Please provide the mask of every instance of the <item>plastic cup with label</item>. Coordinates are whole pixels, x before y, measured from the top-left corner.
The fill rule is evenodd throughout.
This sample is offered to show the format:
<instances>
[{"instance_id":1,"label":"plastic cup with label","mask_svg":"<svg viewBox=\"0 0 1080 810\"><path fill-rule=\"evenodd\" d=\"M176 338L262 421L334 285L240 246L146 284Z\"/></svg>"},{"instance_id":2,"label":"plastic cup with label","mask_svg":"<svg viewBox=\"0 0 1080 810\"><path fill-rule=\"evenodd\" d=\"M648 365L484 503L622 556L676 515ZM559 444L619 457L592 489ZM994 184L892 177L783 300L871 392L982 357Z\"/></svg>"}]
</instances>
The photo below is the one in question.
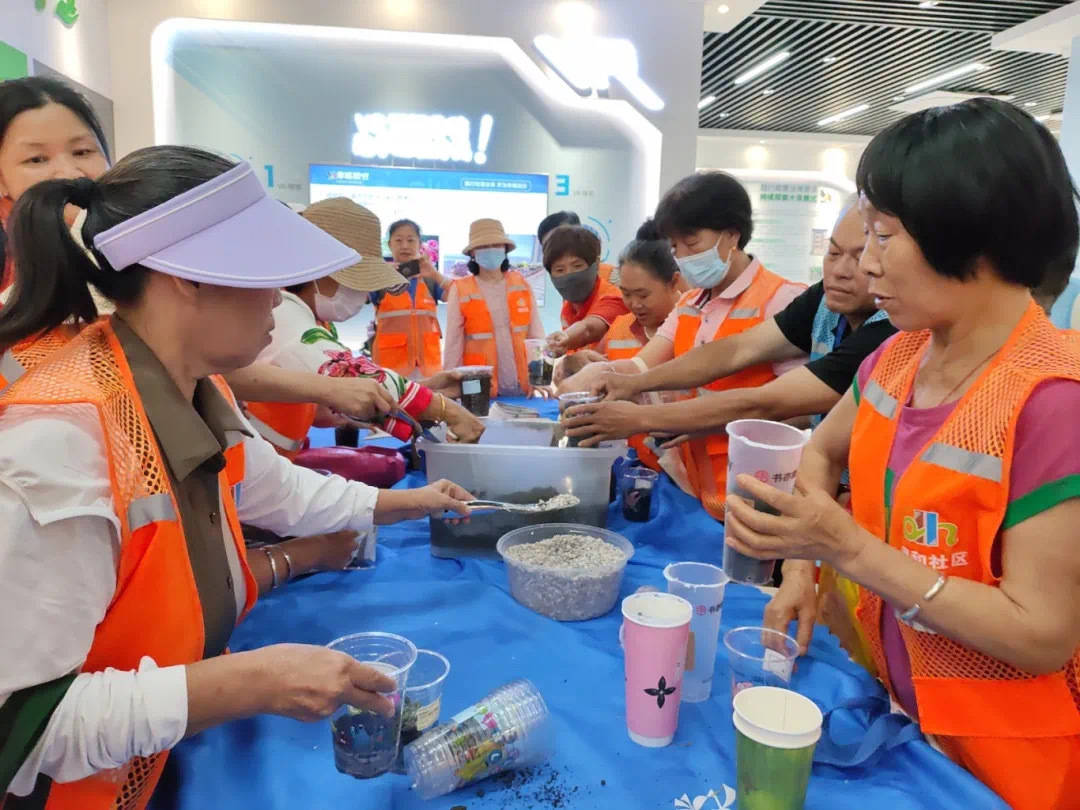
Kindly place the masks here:
<instances>
[{"instance_id":1,"label":"plastic cup with label","mask_svg":"<svg viewBox=\"0 0 1080 810\"><path fill-rule=\"evenodd\" d=\"M580 405L594 404L604 400L602 396L593 395L589 392L571 392L558 396L560 419L562 419L564 414L569 408ZM566 436L566 447L578 447L580 441L589 438L585 436L580 436L574 437Z\"/></svg>"},{"instance_id":2,"label":"plastic cup with label","mask_svg":"<svg viewBox=\"0 0 1080 810\"><path fill-rule=\"evenodd\" d=\"M467 366L457 369L461 374L461 404L472 414L479 417L485 417L489 414L491 398L493 367L489 366Z\"/></svg>"},{"instance_id":3,"label":"plastic cup with label","mask_svg":"<svg viewBox=\"0 0 1080 810\"><path fill-rule=\"evenodd\" d=\"M396 685L395 690L384 694L391 700L395 708L394 716L388 718L378 713L349 706L340 707L330 719L336 768L341 772L362 779L379 776L392 768L398 753L402 720L403 695L411 668L417 659L417 649L408 639L389 633L369 632L346 636L329 643L327 648L345 653L394 680Z\"/></svg>"},{"instance_id":4,"label":"plastic cup with label","mask_svg":"<svg viewBox=\"0 0 1080 810\"><path fill-rule=\"evenodd\" d=\"M768 686L785 687L790 683L795 661L798 655L798 645L795 639L781 632L761 627L739 627L729 631L723 636L731 674L731 692L733 699L744 689L756 686Z\"/></svg>"},{"instance_id":5,"label":"plastic cup with label","mask_svg":"<svg viewBox=\"0 0 1080 810\"><path fill-rule=\"evenodd\" d=\"M628 734L632 741L646 747L662 747L671 744L677 727L688 648L692 607L688 601L671 593L646 592L629 596L622 602L626 705Z\"/></svg>"},{"instance_id":6,"label":"plastic cup with label","mask_svg":"<svg viewBox=\"0 0 1080 810\"><path fill-rule=\"evenodd\" d=\"M726 429L729 437L727 483L727 496L735 495L753 502L756 510L776 515L772 508L760 501L756 501L738 487L736 481L739 475L748 474L787 493L792 493L803 450L811 435L810 430L800 430L786 424L764 420L738 420L727 424ZM725 545L723 556L724 570L732 581L750 584L765 584L771 580L775 566L775 560L759 560L743 554Z\"/></svg>"},{"instance_id":7,"label":"plastic cup with label","mask_svg":"<svg viewBox=\"0 0 1080 810\"><path fill-rule=\"evenodd\" d=\"M742 810L802 810L811 772L814 750L820 737L823 719L822 712L811 700L788 689L764 686L745 689L734 699L733 720L735 728L738 807Z\"/></svg>"},{"instance_id":8,"label":"plastic cup with label","mask_svg":"<svg viewBox=\"0 0 1080 810\"><path fill-rule=\"evenodd\" d=\"M554 749L553 732L546 703L536 687L529 680L519 679L498 688L481 700L455 715L448 723L432 729L404 749L405 766L413 787L424 800L436 798L503 771L540 765L550 757Z\"/></svg>"},{"instance_id":9,"label":"plastic cup with label","mask_svg":"<svg viewBox=\"0 0 1080 810\"><path fill-rule=\"evenodd\" d=\"M691 637L687 657L687 669L683 679L683 702L695 703L704 701L710 698L715 667L724 592L728 578L722 569L711 564L694 562L681 562L668 565L664 570L668 592L686 599L693 607L693 616L690 627Z\"/></svg>"},{"instance_id":10,"label":"plastic cup with label","mask_svg":"<svg viewBox=\"0 0 1080 810\"><path fill-rule=\"evenodd\" d=\"M627 520L637 522L647 522L651 516L654 490L659 477L655 471L644 467L631 467L623 471L621 479L622 507L623 515Z\"/></svg>"},{"instance_id":11,"label":"plastic cup with label","mask_svg":"<svg viewBox=\"0 0 1080 810\"><path fill-rule=\"evenodd\" d=\"M529 384L533 386L546 386L552 384L555 359L546 351L546 341L542 339L525 339L525 345L529 376Z\"/></svg>"},{"instance_id":12,"label":"plastic cup with label","mask_svg":"<svg viewBox=\"0 0 1080 810\"><path fill-rule=\"evenodd\" d=\"M420 649L409 676L409 685L405 691L400 747L394 769L395 773L404 773L404 748L437 724L440 716L444 684L450 670L450 663L445 657L434 651Z\"/></svg>"}]
</instances>

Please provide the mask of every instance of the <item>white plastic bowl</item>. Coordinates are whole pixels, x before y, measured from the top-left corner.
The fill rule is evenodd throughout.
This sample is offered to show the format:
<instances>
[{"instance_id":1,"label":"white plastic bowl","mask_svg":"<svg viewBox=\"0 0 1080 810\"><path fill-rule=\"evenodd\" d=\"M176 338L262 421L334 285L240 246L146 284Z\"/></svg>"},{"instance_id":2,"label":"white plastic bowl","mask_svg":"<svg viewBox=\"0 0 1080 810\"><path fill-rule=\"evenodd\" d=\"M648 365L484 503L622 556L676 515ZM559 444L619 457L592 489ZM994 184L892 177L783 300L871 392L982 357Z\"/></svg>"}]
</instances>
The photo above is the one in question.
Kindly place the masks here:
<instances>
[{"instance_id":1,"label":"white plastic bowl","mask_svg":"<svg viewBox=\"0 0 1080 810\"><path fill-rule=\"evenodd\" d=\"M618 598L627 562L634 555L634 548L628 540L615 532L591 526L565 523L550 523L519 528L506 534L498 541L496 549L506 563L511 595L521 604L538 613L560 621L580 621L595 618L611 611ZM514 546L538 542L561 534L576 534L601 539L623 552L624 558L622 562L584 574L578 569L541 567L518 562L506 556L506 550Z\"/></svg>"}]
</instances>

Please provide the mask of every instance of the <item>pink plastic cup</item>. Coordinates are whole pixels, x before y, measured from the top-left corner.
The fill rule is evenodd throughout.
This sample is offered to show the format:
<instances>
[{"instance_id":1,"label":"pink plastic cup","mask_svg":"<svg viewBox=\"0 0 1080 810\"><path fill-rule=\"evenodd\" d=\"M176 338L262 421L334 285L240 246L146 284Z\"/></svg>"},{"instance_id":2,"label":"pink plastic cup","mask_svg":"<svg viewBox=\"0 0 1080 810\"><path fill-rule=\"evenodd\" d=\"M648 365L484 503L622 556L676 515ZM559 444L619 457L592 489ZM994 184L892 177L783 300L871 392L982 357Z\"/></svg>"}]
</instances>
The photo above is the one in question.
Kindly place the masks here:
<instances>
[{"instance_id":1,"label":"pink plastic cup","mask_svg":"<svg viewBox=\"0 0 1080 810\"><path fill-rule=\"evenodd\" d=\"M631 595L622 601L627 724L629 736L635 743L647 747L662 747L670 744L676 732L693 608L688 601L671 593L646 592Z\"/></svg>"}]
</instances>

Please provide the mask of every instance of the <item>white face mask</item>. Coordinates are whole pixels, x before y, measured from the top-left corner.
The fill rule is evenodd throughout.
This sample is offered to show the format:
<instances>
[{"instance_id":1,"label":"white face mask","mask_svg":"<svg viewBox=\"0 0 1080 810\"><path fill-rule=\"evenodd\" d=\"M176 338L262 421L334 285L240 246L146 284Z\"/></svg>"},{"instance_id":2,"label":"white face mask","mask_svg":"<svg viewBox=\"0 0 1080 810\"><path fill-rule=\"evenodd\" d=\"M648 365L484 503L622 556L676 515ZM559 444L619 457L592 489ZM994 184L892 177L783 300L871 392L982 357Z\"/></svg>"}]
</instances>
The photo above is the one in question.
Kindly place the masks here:
<instances>
[{"instance_id":1,"label":"white face mask","mask_svg":"<svg viewBox=\"0 0 1080 810\"><path fill-rule=\"evenodd\" d=\"M488 269L500 269L502 264L506 257L506 249L502 247L496 247L492 248L482 248L476 250L474 256L477 263L480 267Z\"/></svg>"},{"instance_id":2,"label":"white face mask","mask_svg":"<svg viewBox=\"0 0 1080 810\"><path fill-rule=\"evenodd\" d=\"M348 320L358 313L368 301L368 292L354 290L339 283L337 291L330 297L322 295L316 281L315 294L315 313L317 318L328 323L340 323Z\"/></svg>"}]
</instances>

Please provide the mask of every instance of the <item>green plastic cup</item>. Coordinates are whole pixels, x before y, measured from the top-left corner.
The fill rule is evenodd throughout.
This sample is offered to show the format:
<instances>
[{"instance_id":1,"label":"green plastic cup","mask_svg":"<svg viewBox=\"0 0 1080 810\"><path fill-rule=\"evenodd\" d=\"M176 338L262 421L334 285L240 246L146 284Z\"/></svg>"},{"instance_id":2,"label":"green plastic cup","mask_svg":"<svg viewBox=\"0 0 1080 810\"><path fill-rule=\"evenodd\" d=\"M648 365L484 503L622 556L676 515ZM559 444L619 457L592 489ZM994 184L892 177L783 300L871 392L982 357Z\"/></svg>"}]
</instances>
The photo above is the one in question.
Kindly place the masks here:
<instances>
[{"instance_id":1,"label":"green plastic cup","mask_svg":"<svg viewBox=\"0 0 1080 810\"><path fill-rule=\"evenodd\" d=\"M815 747L820 737L823 717L819 708L809 699L793 691L776 687L763 686L744 689L735 697L733 718L736 734L737 810L803 810Z\"/></svg>"}]
</instances>

